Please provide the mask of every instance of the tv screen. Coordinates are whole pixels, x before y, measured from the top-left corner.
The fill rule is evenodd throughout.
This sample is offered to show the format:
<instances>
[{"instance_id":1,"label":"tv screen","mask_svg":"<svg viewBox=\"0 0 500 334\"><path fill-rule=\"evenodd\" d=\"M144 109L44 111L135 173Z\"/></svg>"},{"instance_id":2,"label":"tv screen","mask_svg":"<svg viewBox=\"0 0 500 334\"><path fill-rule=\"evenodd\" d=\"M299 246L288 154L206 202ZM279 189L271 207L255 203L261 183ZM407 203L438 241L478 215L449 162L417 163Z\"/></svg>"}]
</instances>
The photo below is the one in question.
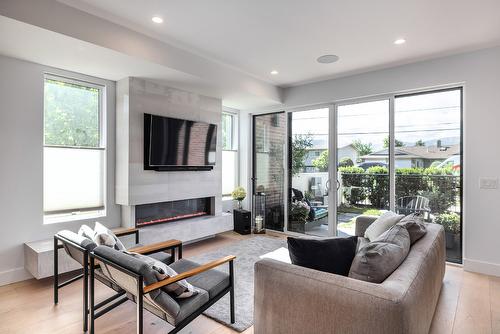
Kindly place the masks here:
<instances>
[{"instance_id":1,"label":"tv screen","mask_svg":"<svg viewBox=\"0 0 500 334\"><path fill-rule=\"evenodd\" d=\"M191 169L195 168L210 169L216 164L217 125L213 124L172 118L148 114L144 114L144 121L145 155L144 159L145 169L164 170L175 169Z\"/></svg>"}]
</instances>

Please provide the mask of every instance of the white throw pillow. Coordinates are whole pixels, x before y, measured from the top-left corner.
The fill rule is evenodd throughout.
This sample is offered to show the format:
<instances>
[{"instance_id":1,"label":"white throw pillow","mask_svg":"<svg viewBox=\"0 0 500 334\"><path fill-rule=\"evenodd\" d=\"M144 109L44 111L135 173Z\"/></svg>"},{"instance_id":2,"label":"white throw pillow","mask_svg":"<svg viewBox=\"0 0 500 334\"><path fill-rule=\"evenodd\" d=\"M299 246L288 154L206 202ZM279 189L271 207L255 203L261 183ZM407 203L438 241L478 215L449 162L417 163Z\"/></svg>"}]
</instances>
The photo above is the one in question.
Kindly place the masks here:
<instances>
[{"instance_id":1,"label":"white throw pillow","mask_svg":"<svg viewBox=\"0 0 500 334\"><path fill-rule=\"evenodd\" d=\"M395 213L390 211L387 211L381 215L367 228L365 232L364 237L372 241L374 240L400 221L404 216Z\"/></svg>"},{"instance_id":2,"label":"white throw pillow","mask_svg":"<svg viewBox=\"0 0 500 334\"><path fill-rule=\"evenodd\" d=\"M95 231L90 227L84 224L84 225L81 226L77 234L88 239L92 241L94 241L95 237Z\"/></svg>"},{"instance_id":3,"label":"white throw pillow","mask_svg":"<svg viewBox=\"0 0 500 334\"><path fill-rule=\"evenodd\" d=\"M132 252L124 252L135 257L145 262L150 266L154 273L158 281L160 281L177 275L177 272L169 266L162 262L148 256ZM182 299L184 298L188 298L198 293L198 290L191 284L184 279L171 284L161 288L166 292L173 296L173 297Z\"/></svg>"},{"instance_id":4,"label":"white throw pillow","mask_svg":"<svg viewBox=\"0 0 500 334\"><path fill-rule=\"evenodd\" d=\"M96 221L94 229L95 234L94 237L94 242L98 245L102 245L110 247L120 251L127 250L123 244L116 236L113 232L103 225Z\"/></svg>"}]
</instances>

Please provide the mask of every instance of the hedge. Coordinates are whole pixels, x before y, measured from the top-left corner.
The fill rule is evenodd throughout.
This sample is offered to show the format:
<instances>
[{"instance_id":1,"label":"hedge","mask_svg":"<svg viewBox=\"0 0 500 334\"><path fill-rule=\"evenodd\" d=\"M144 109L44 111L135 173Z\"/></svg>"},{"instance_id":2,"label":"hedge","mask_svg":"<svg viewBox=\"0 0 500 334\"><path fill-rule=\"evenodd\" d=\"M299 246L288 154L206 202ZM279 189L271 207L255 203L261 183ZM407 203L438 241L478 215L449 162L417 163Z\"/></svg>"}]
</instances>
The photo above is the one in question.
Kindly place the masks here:
<instances>
[{"instance_id":1,"label":"hedge","mask_svg":"<svg viewBox=\"0 0 500 334\"><path fill-rule=\"evenodd\" d=\"M460 177L453 175L451 168L441 168L431 167L426 169L420 168L400 168L396 169L396 198L420 195L429 199L429 204L431 211L437 213L444 212L457 202L456 200L459 193ZM344 167L338 168L342 176L344 191L344 195L351 204L361 202L368 198L373 206L380 209L389 207L389 177L387 168L380 166L369 167L366 171L358 167Z\"/></svg>"},{"instance_id":2,"label":"hedge","mask_svg":"<svg viewBox=\"0 0 500 334\"><path fill-rule=\"evenodd\" d=\"M365 179L363 174L364 172L363 168L350 166L351 167L339 167L339 171L341 172L343 185L344 185L343 194L346 200L351 204L355 204L365 200L367 195L366 184Z\"/></svg>"}]
</instances>

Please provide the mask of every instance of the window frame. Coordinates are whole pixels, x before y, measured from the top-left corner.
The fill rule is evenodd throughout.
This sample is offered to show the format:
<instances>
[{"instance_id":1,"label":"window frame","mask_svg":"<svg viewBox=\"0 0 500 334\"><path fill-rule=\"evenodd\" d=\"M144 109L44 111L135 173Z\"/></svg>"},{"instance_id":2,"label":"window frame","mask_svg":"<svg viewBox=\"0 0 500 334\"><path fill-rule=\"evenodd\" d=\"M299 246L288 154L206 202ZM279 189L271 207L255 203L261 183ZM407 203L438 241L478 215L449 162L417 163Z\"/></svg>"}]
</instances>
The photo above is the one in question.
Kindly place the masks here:
<instances>
[{"instance_id":1,"label":"window frame","mask_svg":"<svg viewBox=\"0 0 500 334\"><path fill-rule=\"evenodd\" d=\"M50 211L51 212L42 211L45 224L97 218L106 216L107 212L107 153L106 130L106 110L105 106L106 94L106 87L105 85L85 80L68 77L63 75L48 73L44 73L43 80L43 90L45 91L45 85L47 81L57 81L76 86L80 86L97 89L98 91L98 146L94 147L84 146L60 145L53 145L45 144L45 123L46 119L45 104L45 93L43 95L43 129L42 133L43 139L43 161L45 161L45 148L60 148L86 150L102 151L103 159L101 168L102 182L101 189L103 201L103 206L91 208L77 208L64 210ZM45 183L43 180L43 186L45 189Z\"/></svg>"},{"instance_id":2,"label":"window frame","mask_svg":"<svg viewBox=\"0 0 500 334\"><path fill-rule=\"evenodd\" d=\"M231 149L227 149L222 146L222 151L228 151L236 153L235 174L235 178L234 183L238 187L240 178L239 175L240 156L239 149L239 116L238 112L230 110L224 108L221 115L229 115L231 118L231 144L230 142ZM222 192L222 198L230 198L232 193L226 193ZM222 165L222 159L221 162Z\"/></svg>"}]
</instances>

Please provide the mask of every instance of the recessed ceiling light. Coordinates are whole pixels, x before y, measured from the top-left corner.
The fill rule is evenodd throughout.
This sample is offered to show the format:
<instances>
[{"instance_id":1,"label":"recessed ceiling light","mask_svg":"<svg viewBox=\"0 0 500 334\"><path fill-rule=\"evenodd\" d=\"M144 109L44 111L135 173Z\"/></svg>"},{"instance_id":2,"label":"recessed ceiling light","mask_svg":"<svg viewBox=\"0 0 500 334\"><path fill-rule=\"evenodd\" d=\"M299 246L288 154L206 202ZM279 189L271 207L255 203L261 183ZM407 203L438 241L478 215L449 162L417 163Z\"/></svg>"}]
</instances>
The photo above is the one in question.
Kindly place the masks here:
<instances>
[{"instance_id":1,"label":"recessed ceiling light","mask_svg":"<svg viewBox=\"0 0 500 334\"><path fill-rule=\"evenodd\" d=\"M163 19L161 17L157 16L153 16L152 19L152 21L155 23L159 23L157 24L163 23Z\"/></svg>"},{"instance_id":2,"label":"recessed ceiling light","mask_svg":"<svg viewBox=\"0 0 500 334\"><path fill-rule=\"evenodd\" d=\"M277 70L273 70L269 73L272 75L277 75L279 72Z\"/></svg>"},{"instance_id":3,"label":"recessed ceiling light","mask_svg":"<svg viewBox=\"0 0 500 334\"><path fill-rule=\"evenodd\" d=\"M401 45L407 42L406 41L406 40L402 38L395 40L394 43L396 45Z\"/></svg>"},{"instance_id":4,"label":"recessed ceiling light","mask_svg":"<svg viewBox=\"0 0 500 334\"><path fill-rule=\"evenodd\" d=\"M327 64L337 62L339 59L340 58L336 55L323 55L319 57L318 56L317 61L318 63Z\"/></svg>"}]
</instances>

